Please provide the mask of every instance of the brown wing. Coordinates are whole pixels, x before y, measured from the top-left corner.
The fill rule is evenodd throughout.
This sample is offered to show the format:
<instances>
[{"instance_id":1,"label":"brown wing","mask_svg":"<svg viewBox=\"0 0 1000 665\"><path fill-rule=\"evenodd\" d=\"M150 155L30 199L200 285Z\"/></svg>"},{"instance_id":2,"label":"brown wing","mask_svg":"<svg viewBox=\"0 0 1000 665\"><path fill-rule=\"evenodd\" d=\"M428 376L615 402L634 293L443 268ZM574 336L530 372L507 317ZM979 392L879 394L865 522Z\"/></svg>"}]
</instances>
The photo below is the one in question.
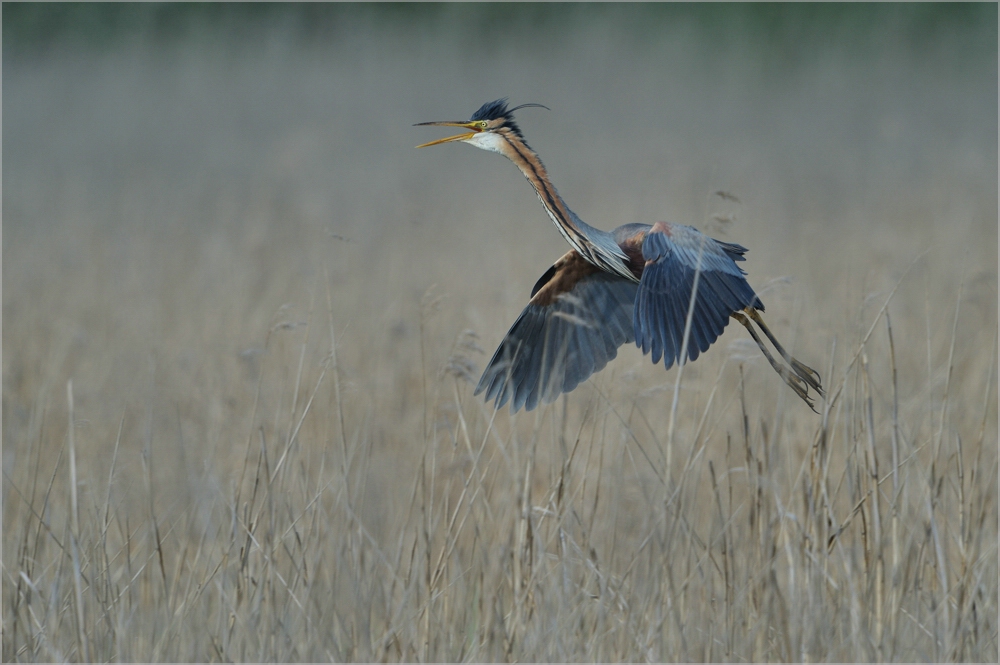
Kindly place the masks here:
<instances>
[{"instance_id":1,"label":"brown wing","mask_svg":"<svg viewBox=\"0 0 1000 665\"><path fill-rule=\"evenodd\" d=\"M498 409L510 400L513 413L522 407L530 411L541 402L549 403L561 394L572 391L578 384L602 368L617 355L617 349L624 343L634 341L633 306L638 285L619 276L604 272L587 262L574 249L557 261L536 284L531 299L496 350L476 389L475 394L486 393L485 400L493 399Z\"/></svg>"}]
</instances>

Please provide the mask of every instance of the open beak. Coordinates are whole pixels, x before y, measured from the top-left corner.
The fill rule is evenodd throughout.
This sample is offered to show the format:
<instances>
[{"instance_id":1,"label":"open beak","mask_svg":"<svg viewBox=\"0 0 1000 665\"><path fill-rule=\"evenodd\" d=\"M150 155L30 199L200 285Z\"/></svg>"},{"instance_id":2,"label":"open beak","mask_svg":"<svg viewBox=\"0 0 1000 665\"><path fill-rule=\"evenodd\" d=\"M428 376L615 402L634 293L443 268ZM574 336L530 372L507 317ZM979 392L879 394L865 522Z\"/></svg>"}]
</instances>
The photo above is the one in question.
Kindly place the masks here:
<instances>
[{"instance_id":1,"label":"open beak","mask_svg":"<svg viewBox=\"0 0 1000 665\"><path fill-rule=\"evenodd\" d=\"M465 141L481 131L476 126L477 123L471 122L449 121L434 121L414 124L414 126L437 126L460 127L468 129L473 131L436 140L416 146L417 148L421 148L453 141Z\"/></svg>"}]
</instances>

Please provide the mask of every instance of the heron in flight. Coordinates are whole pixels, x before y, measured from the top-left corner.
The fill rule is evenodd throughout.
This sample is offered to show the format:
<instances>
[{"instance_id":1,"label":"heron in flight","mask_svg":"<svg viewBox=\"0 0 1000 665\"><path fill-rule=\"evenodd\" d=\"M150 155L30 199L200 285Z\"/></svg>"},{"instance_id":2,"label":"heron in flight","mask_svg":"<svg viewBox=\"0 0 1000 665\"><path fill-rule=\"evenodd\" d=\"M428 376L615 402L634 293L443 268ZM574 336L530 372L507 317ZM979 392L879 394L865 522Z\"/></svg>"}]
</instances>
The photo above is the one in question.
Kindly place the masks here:
<instances>
[{"instance_id":1,"label":"heron in flight","mask_svg":"<svg viewBox=\"0 0 1000 665\"><path fill-rule=\"evenodd\" d=\"M534 189L544 209L572 249L556 261L534 284L529 302L494 353L475 390L500 408L509 401L513 413L523 407L529 411L570 391L614 358L620 346L631 341L668 369L676 362L693 361L721 335L731 317L745 326L773 368L802 400L816 411L809 390L824 395L819 374L787 353L760 317L765 307L748 283L740 266L746 247L709 238L691 226L660 222L653 224L628 223L609 232L589 226L572 211L557 192L536 152L528 146L512 114L521 108L544 106L528 103L509 109L505 98L484 104L468 121L438 121L417 124L463 128L466 132L422 144L419 148L457 141L503 155L515 164ZM753 326L758 325L786 364L776 361Z\"/></svg>"}]
</instances>

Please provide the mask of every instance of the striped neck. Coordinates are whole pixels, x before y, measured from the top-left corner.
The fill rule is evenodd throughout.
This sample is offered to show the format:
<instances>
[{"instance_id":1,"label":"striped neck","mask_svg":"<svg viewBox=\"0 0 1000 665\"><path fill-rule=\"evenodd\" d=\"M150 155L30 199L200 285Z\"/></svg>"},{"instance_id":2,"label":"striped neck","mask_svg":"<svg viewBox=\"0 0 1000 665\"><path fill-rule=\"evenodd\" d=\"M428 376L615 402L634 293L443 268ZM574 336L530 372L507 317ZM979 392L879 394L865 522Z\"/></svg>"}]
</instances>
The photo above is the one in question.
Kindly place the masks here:
<instances>
[{"instance_id":1,"label":"striped neck","mask_svg":"<svg viewBox=\"0 0 1000 665\"><path fill-rule=\"evenodd\" d=\"M618 245L611 233L590 226L581 220L567 205L550 181L546 170L537 154L514 132L505 128L493 134L495 143L487 148L503 154L515 164L535 190L543 208L567 242L589 262L601 269L634 280L634 276L627 266L627 257Z\"/></svg>"}]
</instances>

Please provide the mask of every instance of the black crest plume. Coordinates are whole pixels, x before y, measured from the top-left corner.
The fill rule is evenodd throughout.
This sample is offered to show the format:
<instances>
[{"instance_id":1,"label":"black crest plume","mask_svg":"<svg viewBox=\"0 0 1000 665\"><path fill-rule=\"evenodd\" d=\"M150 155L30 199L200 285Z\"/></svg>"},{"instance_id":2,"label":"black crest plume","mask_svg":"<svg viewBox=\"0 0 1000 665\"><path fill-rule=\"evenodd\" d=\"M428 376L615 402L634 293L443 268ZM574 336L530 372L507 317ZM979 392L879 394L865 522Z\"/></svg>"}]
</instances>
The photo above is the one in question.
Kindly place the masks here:
<instances>
[{"instance_id":1,"label":"black crest plume","mask_svg":"<svg viewBox=\"0 0 1000 665\"><path fill-rule=\"evenodd\" d=\"M513 112L523 108L532 107L538 107L550 110L546 106L535 103L527 103L508 109L507 104L507 98L503 98L483 104L471 117L470 121L504 119L504 125L510 129L518 136L523 139L523 135L513 118Z\"/></svg>"}]
</instances>

